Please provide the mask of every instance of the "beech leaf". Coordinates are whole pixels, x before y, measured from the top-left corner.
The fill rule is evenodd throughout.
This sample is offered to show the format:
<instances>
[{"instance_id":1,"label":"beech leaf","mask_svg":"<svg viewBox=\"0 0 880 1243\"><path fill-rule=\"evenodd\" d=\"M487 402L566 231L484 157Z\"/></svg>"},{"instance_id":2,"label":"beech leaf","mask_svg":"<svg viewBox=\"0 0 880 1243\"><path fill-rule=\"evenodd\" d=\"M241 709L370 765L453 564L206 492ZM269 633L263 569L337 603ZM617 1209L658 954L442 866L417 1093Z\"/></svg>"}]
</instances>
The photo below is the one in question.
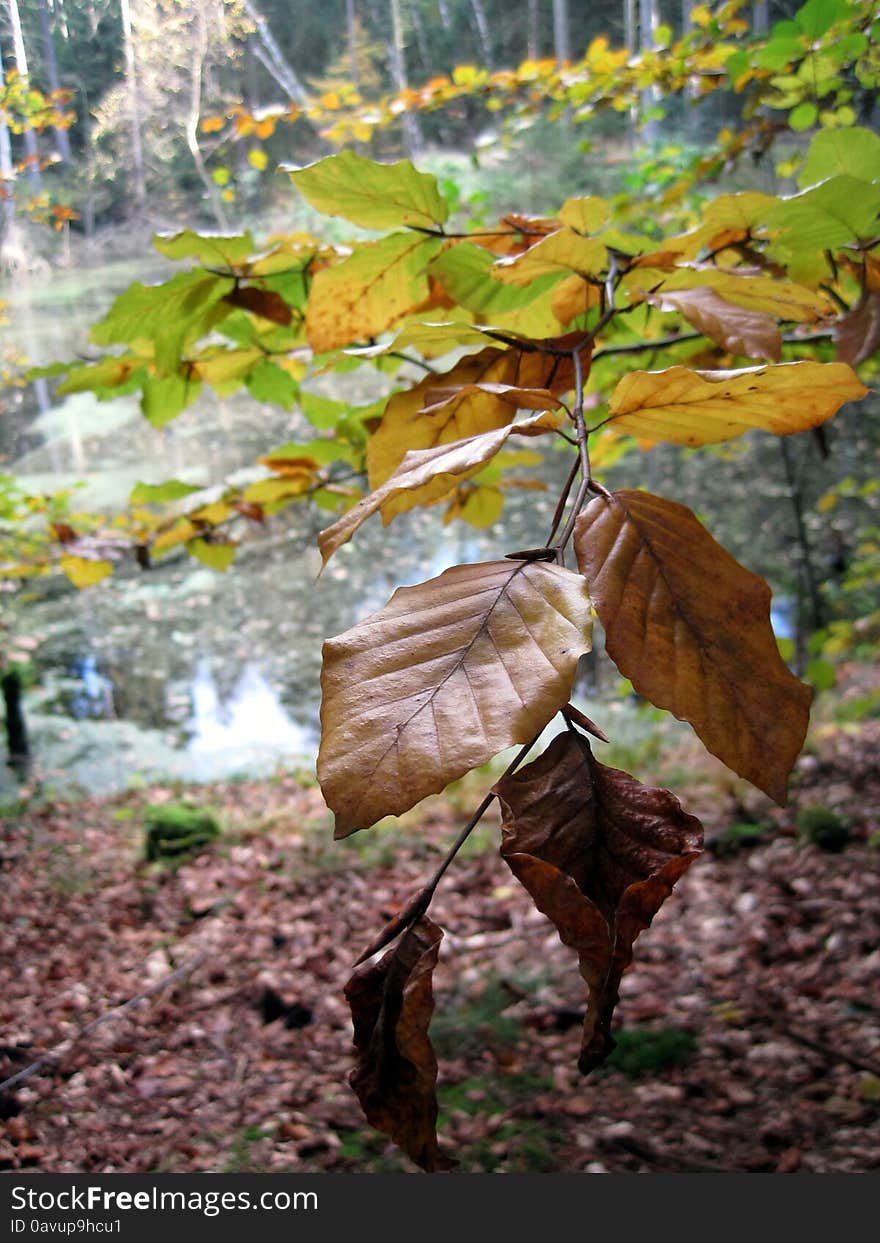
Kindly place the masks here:
<instances>
[{"instance_id":1,"label":"beech leaf","mask_svg":"<svg viewBox=\"0 0 880 1243\"><path fill-rule=\"evenodd\" d=\"M588 583L596 612L605 630L607 653L640 695L691 724L707 748L724 763L780 803L785 803L788 774L804 742L812 691L792 675L780 657L769 617L771 592L766 583L736 562L711 536L687 507L645 492L626 490L593 500L576 522L574 542L578 564Z\"/></svg>"},{"instance_id":2,"label":"beech leaf","mask_svg":"<svg viewBox=\"0 0 880 1243\"><path fill-rule=\"evenodd\" d=\"M571 355L562 356L512 348L488 347L475 354L464 356L445 376L428 375L412 388L394 395L386 406L380 426L368 441L367 460L371 488L376 489L394 473L408 450L426 449L464 439L510 425L518 405L508 399L507 389L496 386L546 390L555 396L568 392L575 384ZM441 385L447 398L433 411L426 412ZM451 400L453 393L466 389L458 400Z\"/></svg>"},{"instance_id":3,"label":"beech leaf","mask_svg":"<svg viewBox=\"0 0 880 1243\"><path fill-rule=\"evenodd\" d=\"M429 289L426 265L442 244L415 232L391 233L379 241L360 244L353 254L342 262L319 270L313 281L306 313L306 327L309 344L315 353L323 353L371 338L384 331L426 299Z\"/></svg>"},{"instance_id":4,"label":"beech leaf","mask_svg":"<svg viewBox=\"0 0 880 1243\"><path fill-rule=\"evenodd\" d=\"M609 403L609 419L617 430L651 441L663 441L686 446L697 446L725 441L757 428L781 435L812 429L829 419L845 402L865 396L868 391L847 364L803 361L728 371L695 371L678 365L662 371L632 371L619 381Z\"/></svg>"},{"instance_id":5,"label":"beech leaf","mask_svg":"<svg viewBox=\"0 0 880 1243\"><path fill-rule=\"evenodd\" d=\"M370 1124L386 1134L422 1168L429 1172L448 1170L455 1164L440 1149L435 1131L438 1109L436 1094L437 1062L427 1031L434 1008L432 974L438 960L442 929L424 917L405 934L398 946L386 953L378 963L356 969L344 989L351 1009L358 1062L349 1079Z\"/></svg>"},{"instance_id":6,"label":"beech leaf","mask_svg":"<svg viewBox=\"0 0 880 1243\"><path fill-rule=\"evenodd\" d=\"M614 1047L610 1029L622 974L631 961L635 938L648 926L678 879L702 850L702 825L684 811L670 791L643 786L627 773L601 764L593 757L586 739L567 733L558 736L538 759L495 786L502 813L502 856L541 910L555 924L561 940L578 952L580 972L589 989L579 1067L585 1075L603 1062Z\"/></svg>"},{"instance_id":7,"label":"beech leaf","mask_svg":"<svg viewBox=\"0 0 880 1243\"><path fill-rule=\"evenodd\" d=\"M528 287L535 278L553 275L567 275L571 273L596 276L608 265L607 252L604 243L597 239L584 237L571 228L563 227L537 242L522 254L497 260L491 270L492 277L502 283Z\"/></svg>"},{"instance_id":8,"label":"beech leaf","mask_svg":"<svg viewBox=\"0 0 880 1243\"><path fill-rule=\"evenodd\" d=\"M406 225L418 228L428 228L445 223L449 213L448 205L438 189L434 175L417 171L409 160L388 164L377 163L351 150L346 150L301 168L283 165L299 191L317 210L332 216L340 216L366 229L388 229Z\"/></svg>"},{"instance_id":9,"label":"beech leaf","mask_svg":"<svg viewBox=\"0 0 880 1243\"><path fill-rule=\"evenodd\" d=\"M507 560L454 567L428 582L397 590L384 608L324 645L321 749L318 758L318 776L327 805L335 812L338 839L371 825L386 815L398 815L506 748L531 740L568 700L579 656L590 647L590 603L582 577L556 564Z\"/></svg>"},{"instance_id":10,"label":"beech leaf","mask_svg":"<svg viewBox=\"0 0 880 1243\"><path fill-rule=\"evenodd\" d=\"M743 308L728 302L710 287L698 287L690 290L663 292L648 297L648 301L665 311L678 311L685 319L716 344L731 353L745 357L760 358L778 361L781 355L781 333L774 319L767 313Z\"/></svg>"},{"instance_id":11,"label":"beech leaf","mask_svg":"<svg viewBox=\"0 0 880 1243\"><path fill-rule=\"evenodd\" d=\"M838 361L857 366L871 356L880 346L880 294L873 292L866 292L855 307L838 322L835 332L836 353Z\"/></svg>"},{"instance_id":12,"label":"beech leaf","mask_svg":"<svg viewBox=\"0 0 880 1243\"><path fill-rule=\"evenodd\" d=\"M370 516L379 511L388 523L399 512L421 505L427 505L446 496L454 486L456 479L466 479L474 475L499 452L511 435L532 436L552 431L552 421L542 414L534 418L450 444L442 444L429 449L408 451L396 471L377 489L364 498L334 523L319 534L318 541L324 563L345 543ZM548 404L555 405L557 401L547 394ZM396 499L397 503L392 509L390 502ZM519 395L523 390L512 390Z\"/></svg>"}]
</instances>

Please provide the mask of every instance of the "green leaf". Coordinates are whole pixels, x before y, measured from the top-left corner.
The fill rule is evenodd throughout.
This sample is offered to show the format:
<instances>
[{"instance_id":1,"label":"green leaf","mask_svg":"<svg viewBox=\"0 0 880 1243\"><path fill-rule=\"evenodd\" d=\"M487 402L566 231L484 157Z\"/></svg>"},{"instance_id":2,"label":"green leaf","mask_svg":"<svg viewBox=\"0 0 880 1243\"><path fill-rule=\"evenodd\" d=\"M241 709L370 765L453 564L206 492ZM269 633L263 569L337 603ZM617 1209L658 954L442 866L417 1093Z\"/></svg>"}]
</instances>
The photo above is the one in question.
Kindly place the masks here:
<instances>
[{"instance_id":1,"label":"green leaf","mask_svg":"<svg viewBox=\"0 0 880 1243\"><path fill-rule=\"evenodd\" d=\"M190 404L197 398L202 386L201 380L192 378L176 372L169 375L144 379L141 403L142 414L156 427L162 427L174 419Z\"/></svg>"},{"instance_id":2,"label":"green leaf","mask_svg":"<svg viewBox=\"0 0 880 1243\"><path fill-rule=\"evenodd\" d=\"M107 315L92 328L91 339L97 345L151 341L154 345L156 365L163 371L173 371L179 362L185 343L205 334L216 320L218 302L235 287L232 278L219 277L196 270L179 273L165 284L146 286L136 282L117 298Z\"/></svg>"},{"instance_id":3,"label":"green leaf","mask_svg":"<svg viewBox=\"0 0 880 1243\"><path fill-rule=\"evenodd\" d=\"M811 102L805 102L800 104L791 111L788 118L791 129L796 132L800 132L810 129L816 124L818 117L818 108L816 104Z\"/></svg>"},{"instance_id":4,"label":"green leaf","mask_svg":"<svg viewBox=\"0 0 880 1243\"><path fill-rule=\"evenodd\" d=\"M755 62L757 66L775 72L780 71L796 60L803 54L804 46L802 39L796 37L775 38L755 54ZM742 55L748 59L748 54L743 51ZM729 69L730 61L725 65Z\"/></svg>"},{"instance_id":5,"label":"green leaf","mask_svg":"<svg viewBox=\"0 0 880 1243\"><path fill-rule=\"evenodd\" d=\"M250 233L231 235L216 233L199 233L189 228L176 233L156 235L153 240L155 248L166 257L172 260L195 258L200 264L233 268L244 263L254 252L254 242Z\"/></svg>"},{"instance_id":6,"label":"green leaf","mask_svg":"<svg viewBox=\"0 0 880 1243\"><path fill-rule=\"evenodd\" d=\"M291 374L266 358L254 367L246 381L248 391L256 400L281 407L286 410L292 409L299 395L299 386Z\"/></svg>"},{"instance_id":7,"label":"green leaf","mask_svg":"<svg viewBox=\"0 0 880 1243\"><path fill-rule=\"evenodd\" d=\"M129 499L130 505L153 504L162 504L176 501L202 490L202 485L191 485L179 480L169 480L158 484L150 484L138 482L132 491Z\"/></svg>"},{"instance_id":8,"label":"green leaf","mask_svg":"<svg viewBox=\"0 0 880 1243\"><path fill-rule=\"evenodd\" d=\"M852 6L845 0L808 0L795 15L795 22L798 28L812 40L820 39L836 22L844 20L852 14Z\"/></svg>"},{"instance_id":9,"label":"green leaf","mask_svg":"<svg viewBox=\"0 0 880 1243\"><path fill-rule=\"evenodd\" d=\"M62 396L87 391L117 395L120 391L131 391L139 386L143 376L143 370L146 360L140 357L129 355L104 359L94 364L77 367L69 371L67 378L57 388L57 395Z\"/></svg>"},{"instance_id":10,"label":"green leaf","mask_svg":"<svg viewBox=\"0 0 880 1243\"><path fill-rule=\"evenodd\" d=\"M836 683L837 679L835 666L826 660L816 658L808 662L805 672L806 679L819 691L831 689Z\"/></svg>"},{"instance_id":11,"label":"green leaf","mask_svg":"<svg viewBox=\"0 0 880 1243\"><path fill-rule=\"evenodd\" d=\"M872 131L862 127L827 129L818 132L812 139L798 182L802 189L835 176L846 175L867 181L880 176L880 137Z\"/></svg>"},{"instance_id":12,"label":"green leaf","mask_svg":"<svg viewBox=\"0 0 880 1243\"><path fill-rule=\"evenodd\" d=\"M434 175L418 172L408 159L389 165L377 163L349 150L299 169L283 165L298 189L313 207L327 215L340 216L366 229L387 229L405 226L427 228L443 224L449 215L448 205L440 193Z\"/></svg>"},{"instance_id":13,"label":"green leaf","mask_svg":"<svg viewBox=\"0 0 880 1243\"><path fill-rule=\"evenodd\" d=\"M220 571L226 571L233 562L236 551L236 545L224 542L208 542L200 537L186 542L185 547L188 552L210 568Z\"/></svg>"},{"instance_id":14,"label":"green leaf","mask_svg":"<svg viewBox=\"0 0 880 1243\"><path fill-rule=\"evenodd\" d=\"M469 242L464 242L441 253L431 266L431 272L440 282L445 290L456 303L487 318L490 323L493 317L527 306L556 284L563 273L559 271L534 279L527 286L503 285L490 275L497 259L492 253Z\"/></svg>"},{"instance_id":15,"label":"green leaf","mask_svg":"<svg viewBox=\"0 0 880 1243\"><path fill-rule=\"evenodd\" d=\"M348 404L344 402L311 392L303 391L300 400L302 412L311 424L319 430L334 430L340 418L348 408Z\"/></svg>"},{"instance_id":16,"label":"green leaf","mask_svg":"<svg viewBox=\"0 0 880 1243\"><path fill-rule=\"evenodd\" d=\"M831 178L796 196L784 200L766 215L764 222L769 230L781 230L781 234L771 242L767 252L770 257L783 263L794 280L820 281L827 270L825 252L876 236L880 211L880 187L848 175L839 175Z\"/></svg>"},{"instance_id":17,"label":"green leaf","mask_svg":"<svg viewBox=\"0 0 880 1243\"><path fill-rule=\"evenodd\" d=\"M264 464L269 461L281 462L285 459L311 459L316 464L327 465L337 461L351 462L353 458L351 447L335 437L320 438L301 443L287 442L271 450L260 459Z\"/></svg>"}]
</instances>

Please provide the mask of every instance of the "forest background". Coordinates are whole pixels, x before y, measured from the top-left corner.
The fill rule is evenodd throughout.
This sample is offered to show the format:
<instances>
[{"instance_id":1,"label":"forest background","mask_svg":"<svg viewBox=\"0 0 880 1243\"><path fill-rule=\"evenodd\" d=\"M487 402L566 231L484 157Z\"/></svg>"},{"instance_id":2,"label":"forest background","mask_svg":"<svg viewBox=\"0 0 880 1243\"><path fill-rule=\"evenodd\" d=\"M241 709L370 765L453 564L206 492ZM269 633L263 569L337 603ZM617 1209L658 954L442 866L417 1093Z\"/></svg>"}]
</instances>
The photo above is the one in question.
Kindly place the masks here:
<instances>
[{"instance_id":1,"label":"forest background","mask_svg":"<svg viewBox=\"0 0 880 1243\"><path fill-rule=\"evenodd\" d=\"M489 230L500 215L544 237L561 203L601 200L645 247L698 232L720 196L753 191L796 204L776 221L799 241L764 256L758 217L734 243L768 277L827 292L836 318L787 308L781 352L852 365L870 386L878 347L876 29L869 5L813 0L806 5L529 4L496 14L490 2L287 5L206 2L6 3L0 42L7 78L0 138L4 265L13 295L112 259L144 257L144 277L157 276L152 233L162 256L234 282L221 296L261 337L233 322L221 349L199 307L124 293L77 360L36 369L10 297L2 509L5 674L56 727L77 689L52 683L52 666L71 657L39 606L76 588L107 592L195 560L227 583L203 596L204 624L230 624L239 559L272 547L272 564L311 582L277 531L298 544L360 497L365 445L386 398L325 394L320 372L373 368L384 385L411 378L413 342L429 375L441 342L415 337L393 350L384 334L418 313L414 303L350 336L360 355L302 340L301 292L259 267L260 255L299 255L307 234L341 255L350 233L298 176L303 167L341 149L386 164L405 156L432 173L464 233ZM877 869L873 747L879 700L872 664L878 625L877 398L871 393L821 428L778 439L755 436L702 453L620 437L597 442L595 464L609 487L645 485L694 507L729 551L772 583L781 653L820 695L792 806L780 814L688 748L600 659L588 675L589 696L626 715L628 735L611 762L648 765L652 784L684 782L714 844L711 866L683 900L707 945L708 991L679 970L677 1007L664 1001L689 929L663 912L652 986L633 989L635 1071L620 1067L598 1087L569 1092L560 1052L580 1003L557 978L514 969L506 951L513 929L540 936L478 851L452 905L473 889L460 936L475 962L455 998L472 1039L453 1069L442 1109L471 1168L715 1168L732 1145L741 1169L860 1168L876 1117L877 1035L865 1016L870 925L858 873ZM198 792L178 782L91 806L85 838L44 756L24 757L9 739L20 777L7 804L16 829L3 866L19 865L9 910L21 920L29 883L56 909L120 886L132 957L120 974L84 985L81 952L65 955L63 920L47 953L42 918L18 945L40 978L69 980L51 1023L36 1022L44 991L27 987L28 1011L7 1051L10 1071L49 1051L9 1107L6 1162L59 1168L63 1110L83 1113L86 1083L106 1075L119 1088L119 1108L85 1122L73 1165L153 1169L163 1143L143 1155L125 1111L158 1095L172 1102L160 1135L174 1135L176 1168L361 1168L380 1149L352 1120L343 1083L345 1022L332 999L339 968L313 964L306 988L272 957L300 937L346 957L308 892L334 868L320 839L328 820L307 773ZM184 448L173 477L145 469L124 502L107 511L76 487L34 488L34 472L14 469L38 440L37 423L66 399L138 397L149 435L167 439L180 419L239 389L289 422L289 440L208 478ZM662 368L684 361L713 369L752 354L685 301L656 305L634 332L605 343L623 364ZM446 513L488 539L527 532L547 481L527 453L511 453L446 492ZM248 1090L227 1084L239 1122L232 1136L217 1120L230 1101L157 1047L155 1032L170 1023L190 1057L205 1038L195 1014L218 1005L224 1020L208 1041L223 1066L242 1010L263 1038ZM157 806L188 811L219 805L225 846L167 863L136 864L143 826ZM85 1019L142 990L149 960L158 979L186 980L186 999L155 1014L149 1051L117 1033L96 1056ZM351 911L352 943L372 935L377 910L393 910L408 889L391 865L384 828L379 848L357 847L356 873L380 863L379 893ZM194 930L216 961L238 919L257 924L224 978L188 970ZM767 1036L776 957L807 979L787 1002L780 1049ZM772 1093L792 1090L787 1039L814 1059L793 1082L811 1105L773 1125ZM758 891L767 879L799 908L782 952L771 952L774 900ZM702 1095L726 1102L697 1135L678 1138L677 1111ZM510 332L525 331L529 298L514 282L490 306ZM428 813L428 841L465 816L468 786ZM724 942L761 902L764 921L732 966ZM268 871L284 873L284 918L252 894ZM742 1083L725 1068L739 1033L759 1048ZM546 1042L554 1083L536 1073L525 1050L535 1029ZM754 979L754 1013L725 984L736 970ZM344 562L347 617L358 615L356 561ZM800 909L824 868L832 870L817 909ZM283 1093L274 1089L278 1059L299 1058L311 1071L286 1067ZM487 318L479 289L460 299L478 324ZM817 182L832 186L822 202L797 203ZM157 366L137 350L146 335L165 360ZM425 842L397 858L398 872L414 866ZM198 1101L198 1127L182 1123L186 1099ZM86 837L103 862L82 870ZM175 336L168 364L168 322L190 315ZM565 1108L550 1090L566 1083ZM107 936L91 916L89 937Z\"/></svg>"}]
</instances>

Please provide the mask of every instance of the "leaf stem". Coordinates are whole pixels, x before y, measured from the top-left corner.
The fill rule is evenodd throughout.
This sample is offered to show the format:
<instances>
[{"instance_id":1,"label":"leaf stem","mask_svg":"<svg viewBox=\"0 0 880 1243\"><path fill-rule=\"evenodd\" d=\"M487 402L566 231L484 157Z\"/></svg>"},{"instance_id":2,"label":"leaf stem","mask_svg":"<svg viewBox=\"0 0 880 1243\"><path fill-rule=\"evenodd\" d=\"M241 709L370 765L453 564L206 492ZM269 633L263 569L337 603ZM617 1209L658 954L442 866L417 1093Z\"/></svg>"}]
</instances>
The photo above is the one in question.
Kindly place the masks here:
<instances>
[{"instance_id":1,"label":"leaf stem","mask_svg":"<svg viewBox=\"0 0 880 1243\"><path fill-rule=\"evenodd\" d=\"M389 920L378 935L362 953L354 964L355 968L378 952L415 924L426 912L432 900L438 884L469 836L482 818L496 796L491 789L485 796L457 837L430 879L409 901L406 905ZM500 780L512 775L521 764L538 740L539 733L523 746L508 766Z\"/></svg>"}]
</instances>

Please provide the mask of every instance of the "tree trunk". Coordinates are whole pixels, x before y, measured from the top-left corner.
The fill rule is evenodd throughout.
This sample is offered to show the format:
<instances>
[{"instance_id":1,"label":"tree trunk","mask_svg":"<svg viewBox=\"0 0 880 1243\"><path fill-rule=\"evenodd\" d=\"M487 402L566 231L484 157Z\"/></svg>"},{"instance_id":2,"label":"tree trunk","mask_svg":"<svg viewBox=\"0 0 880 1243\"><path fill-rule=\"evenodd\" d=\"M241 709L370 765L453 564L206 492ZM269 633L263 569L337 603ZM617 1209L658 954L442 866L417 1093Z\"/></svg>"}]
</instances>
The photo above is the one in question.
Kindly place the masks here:
<instances>
[{"instance_id":1,"label":"tree trunk","mask_svg":"<svg viewBox=\"0 0 880 1243\"><path fill-rule=\"evenodd\" d=\"M492 48L489 24L482 0L470 0L470 6L472 10L481 50L484 66L491 70L493 66Z\"/></svg>"},{"instance_id":2,"label":"tree trunk","mask_svg":"<svg viewBox=\"0 0 880 1243\"><path fill-rule=\"evenodd\" d=\"M416 39L420 63L426 79L434 76L435 70L432 56L431 56L427 34L418 5L410 0L409 11Z\"/></svg>"},{"instance_id":3,"label":"tree trunk","mask_svg":"<svg viewBox=\"0 0 880 1243\"><path fill-rule=\"evenodd\" d=\"M759 35L764 35L768 33L770 25L769 18L769 0L754 0L752 7L752 25L753 33Z\"/></svg>"},{"instance_id":4,"label":"tree trunk","mask_svg":"<svg viewBox=\"0 0 880 1243\"><path fill-rule=\"evenodd\" d=\"M624 44L627 50L631 53L636 52L636 27L635 0L624 0Z\"/></svg>"},{"instance_id":5,"label":"tree trunk","mask_svg":"<svg viewBox=\"0 0 880 1243\"><path fill-rule=\"evenodd\" d=\"M527 58L531 60L538 60L540 52L539 15L538 0L528 0L527 41Z\"/></svg>"},{"instance_id":6,"label":"tree trunk","mask_svg":"<svg viewBox=\"0 0 880 1243\"><path fill-rule=\"evenodd\" d=\"M15 215L15 184L16 176L12 156L11 140L8 125L0 112L0 181L2 181L2 228L0 232L0 250L2 250L2 244L7 241L14 229ZM4 80L4 69L2 57L2 47L0 47L0 80Z\"/></svg>"},{"instance_id":7,"label":"tree trunk","mask_svg":"<svg viewBox=\"0 0 880 1243\"><path fill-rule=\"evenodd\" d=\"M639 0L640 49L642 53L651 52L655 46L655 30L658 23L658 0ZM655 104L658 97L657 88L648 87L641 94L641 109L644 116ZM649 120L644 126L643 130L645 141L650 144L656 143L659 137L659 127L657 121Z\"/></svg>"},{"instance_id":8,"label":"tree trunk","mask_svg":"<svg viewBox=\"0 0 880 1243\"><path fill-rule=\"evenodd\" d=\"M570 50L569 16L568 11L568 0L553 0L554 55L557 62L561 64L571 59Z\"/></svg>"},{"instance_id":9,"label":"tree trunk","mask_svg":"<svg viewBox=\"0 0 880 1243\"><path fill-rule=\"evenodd\" d=\"M5 726L7 742L8 764L21 779L27 775L30 761L30 749L25 721L21 703L21 679L17 670L13 669L2 675L2 692L5 708Z\"/></svg>"},{"instance_id":10,"label":"tree trunk","mask_svg":"<svg viewBox=\"0 0 880 1243\"><path fill-rule=\"evenodd\" d=\"M13 37L14 57L18 73L22 80L27 81L29 74L22 28L17 0L7 0L9 14ZM42 186L39 162L39 152L36 133L32 128L26 128L23 134L25 149L28 162L28 178L32 191L36 196L41 193Z\"/></svg>"},{"instance_id":11,"label":"tree trunk","mask_svg":"<svg viewBox=\"0 0 880 1243\"><path fill-rule=\"evenodd\" d=\"M132 174L135 203L142 208L146 202L146 187L141 127L140 102L131 14L129 0L120 0L126 73L126 80L129 108L129 121L131 137Z\"/></svg>"},{"instance_id":12,"label":"tree trunk","mask_svg":"<svg viewBox=\"0 0 880 1243\"><path fill-rule=\"evenodd\" d=\"M202 78L208 43L208 33L203 0L195 5L195 35L190 72L190 103L185 126L186 141L198 174L205 188L207 197L218 226L223 232L228 230L228 224L217 187L208 173L198 140L198 128L201 111Z\"/></svg>"},{"instance_id":13,"label":"tree trunk","mask_svg":"<svg viewBox=\"0 0 880 1243\"><path fill-rule=\"evenodd\" d=\"M359 89L359 76L357 50L357 30L354 0L346 0L346 23L348 50L351 82L355 89Z\"/></svg>"},{"instance_id":14,"label":"tree trunk","mask_svg":"<svg viewBox=\"0 0 880 1243\"><path fill-rule=\"evenodd\" d=\"M309 94L294 70L287 60L272 33L265 18L260 14L251 0L242 0L243 8L256 27L256 33L260 46L254 50L258 58L273 78L292 100L302 107L307 107L310 102Z\"/></svg>"},{"instance_id":15,"label":"tree trunk","mask_svg":"<svg viewBox=\"0 0 880 1243\"><path fill-rule=\"evenodd\" d=\"M390 0L392 31L392 39L389 45L389 69L395 90L400 93L408 90L404 48L403 22L400 0ZM416 115L405 111L402 115L404 148L408 158L415 158L423 146L421 131Z\"/></svg>"},{"instance_id":16,"label":"tree trunk","mask_svg":"<svg viewBox=\"0 0 880 1243\"><path fill-rule=\"evenodd\" d=\"M57 62L49 19L47 0L38 0L38 13L47 77L51 93L55 93L61 89ZM54 128L59 155L62 161L69 164L71 160L71 151L68 131L63 127L59 126Z\"/></svg>"}]
</instances>

